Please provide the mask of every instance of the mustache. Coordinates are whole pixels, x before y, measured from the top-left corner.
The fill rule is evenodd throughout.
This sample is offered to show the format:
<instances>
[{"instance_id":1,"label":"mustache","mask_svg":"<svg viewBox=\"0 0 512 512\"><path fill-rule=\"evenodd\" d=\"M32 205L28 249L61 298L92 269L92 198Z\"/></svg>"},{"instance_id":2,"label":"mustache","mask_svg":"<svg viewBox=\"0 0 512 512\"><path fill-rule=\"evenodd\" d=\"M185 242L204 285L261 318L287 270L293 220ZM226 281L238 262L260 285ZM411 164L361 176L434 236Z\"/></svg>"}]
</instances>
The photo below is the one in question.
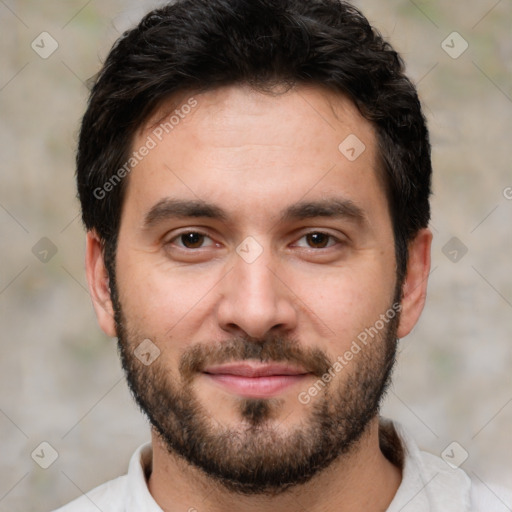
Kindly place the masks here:
<instances>
[{"instance_id":1,"label":"mustache","mask_svg":"<svg viewBox=\"0 0 512 512\"><path fill-rule=\"evenodd\" d=\"M215 364L222 364L234 361L255 360L262 362L269 362L290 363L303 367L307 372L319 377L327 373L332 364L323 351L317 348L311 348L301 347L297 340L280 335L269 335L262 339L258 339L247 336L239 336L223 341L219 344L214 345L204 344L196 344L185 352L180 359L179 371L185 381L191 381L194 375L203 371L207 366Z\"/></svg>"}]
</instances>

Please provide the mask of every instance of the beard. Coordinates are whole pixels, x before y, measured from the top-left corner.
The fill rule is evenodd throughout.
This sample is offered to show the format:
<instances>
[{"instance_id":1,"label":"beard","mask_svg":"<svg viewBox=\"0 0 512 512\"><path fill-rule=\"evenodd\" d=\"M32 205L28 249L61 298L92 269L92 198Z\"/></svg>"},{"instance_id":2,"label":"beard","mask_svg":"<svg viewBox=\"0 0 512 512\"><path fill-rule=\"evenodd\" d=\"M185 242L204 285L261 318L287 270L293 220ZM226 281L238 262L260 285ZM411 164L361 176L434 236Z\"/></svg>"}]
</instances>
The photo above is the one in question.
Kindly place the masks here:
<instances>
[{"instance_id":1,"label":"beard","mask_svg":"<svg viewBox=\"0 0 512 512\"><path fill-rule=\"evenodd\" d=\"M284 399L274 398L267 399L239 397L233 400L241 421L235 426L224 425L221 418L213 418L202 404L193 387L194 380L207 365L247 360L298 364L319 378L328 374L334 363L321 350L304 348L290 336L271 334L261 339L234 337L219 344L194 344L181 355L177 376L165 365L162 356L146 367L132 352L145 337L124 316L116 290L111 290L117 328L119 352L129 387L137 403L170 454L178 456L216 481L229 491L243 495L278 495L293 487L307 482L341 456L352 451L378 413L381 401L389 384L395 360L399 312L354 356L353 360L324 386L307 406L297 400L297 407L304 408L303 419L292 427L280 428L279 415ZM153 340L161 350L165 350L165 340Z\"/></svg>"}]
</instances>

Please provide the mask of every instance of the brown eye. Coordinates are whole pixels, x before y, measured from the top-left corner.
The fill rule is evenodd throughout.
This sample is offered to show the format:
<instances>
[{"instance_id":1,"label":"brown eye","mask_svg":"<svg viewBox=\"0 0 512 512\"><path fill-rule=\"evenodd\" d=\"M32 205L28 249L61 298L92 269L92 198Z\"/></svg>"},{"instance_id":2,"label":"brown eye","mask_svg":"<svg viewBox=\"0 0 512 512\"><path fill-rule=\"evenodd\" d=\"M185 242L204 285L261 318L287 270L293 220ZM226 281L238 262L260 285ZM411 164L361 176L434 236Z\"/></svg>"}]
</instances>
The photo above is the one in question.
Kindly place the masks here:
<instances>
[{"instance_id":1,"label":"brown eye","mask_svg":"<svg viewBox=\"0 0 512 512\"><path fill-rule=\"evenodd\" d=\"M332 237L324 233L321 233L311 233L306 236L306 240L309 247L319 249L328 247L329 242Z\"/></svg>"},{"instance_id":2,"label":"brown eye","mask_svg":"<svg viewBox=\"0 0 512 512\"><path fill-rule=\"evenodd\" d=\"M180 241L182 246L191 249L196 249L202 247L206 238L203 234L195 232L190 232L182 234L178 237Z\"/></svg>"}]
</instances>

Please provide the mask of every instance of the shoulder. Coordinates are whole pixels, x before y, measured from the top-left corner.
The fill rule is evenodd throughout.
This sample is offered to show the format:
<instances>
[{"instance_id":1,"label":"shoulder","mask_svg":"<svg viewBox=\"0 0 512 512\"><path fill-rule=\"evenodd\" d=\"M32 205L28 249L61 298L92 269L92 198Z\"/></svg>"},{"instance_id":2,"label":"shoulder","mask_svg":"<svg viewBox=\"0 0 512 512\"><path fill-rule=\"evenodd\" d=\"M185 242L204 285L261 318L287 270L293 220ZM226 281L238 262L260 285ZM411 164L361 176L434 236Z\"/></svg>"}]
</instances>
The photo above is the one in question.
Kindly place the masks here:
<instances>
[{"instance_id":1,"label":"shoulder","mask_svg":"<svg viewBox=\"0 0 512 512\"><path fill-rule=\"evenodd\" d=\"M128 503L135 510L160 510L151 496L147 487L146 476L152 465L152 450L150 442L140 446L133 454L130 460L127 474L109 481L84 494L80 497L53 512L124 512Z\"/></svg>"},{"instance_id":2,"label":"shoulder","mask_svg":"<svg viewBox=\"0 0 512 512\"><path fill-rule=\"evenodd\" d=\"M78 498L53 512L98 512L99 509L103 512L123 512L124 498L126 494L127 476L125 475L105 483Z\"/></svg>"},{"instance_id":3,"label":"shoulder","mask_svg":"<svg viewBox=\"0 0 512 512\"><path fill-rule=\"evenodd\" d=\"M457 483L456 475L458 474L459 485L467 488L467 500L469 504L468 512L512 512L512 489L497 485L495 482L481 480L474 472L472 477L460 468L455 469L449 466L444 460L437 456L430 453L421 452L425 465L429 467L442 480L443 486L446 490L446 497L454 493Z\"/></svg>"},{"instance_id":4,"label":"shoulder","mask_svg":"<svg viewBox=\"0 0 512 512\"><path fill-rule=\"evenodd\" d=\"M510 512L512 509L512 489L490 484L490 485L481 481L473 480L471 491L471 503L472 505L471 512Z\"/></svg>"},{"instance_id":5,"label":"shoulder","mask_svg":"<svg viewBox=\"0 0 512 512\"><path fill-rule=\"evenodd\" d=\"M411 436L399 423L393 421L393 426L398 434L403 455L403 463L402 468L403 478L402 483L389 511L407 510L403 507L414 500L414 510L444 510L474 512L512 512L512 489L500 487L491 482L485 482L476 475L472 478L458 465L450 463L452 458L457 455L453 449L443 458L428 452L420 450Z\"/></svg>"}]
</instances>

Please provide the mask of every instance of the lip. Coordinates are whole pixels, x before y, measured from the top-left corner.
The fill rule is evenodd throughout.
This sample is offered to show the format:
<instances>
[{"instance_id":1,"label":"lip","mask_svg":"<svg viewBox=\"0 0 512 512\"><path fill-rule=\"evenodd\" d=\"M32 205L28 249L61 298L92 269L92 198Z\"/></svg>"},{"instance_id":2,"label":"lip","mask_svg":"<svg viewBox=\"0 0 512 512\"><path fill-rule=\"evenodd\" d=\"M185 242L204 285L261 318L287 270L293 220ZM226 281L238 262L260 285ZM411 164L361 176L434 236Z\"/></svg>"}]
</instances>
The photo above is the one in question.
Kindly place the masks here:
<instances>
[{"instance_id":1,"label":"lip","mask_svg":"<svg viewBox=\"0 0 512 512\"><path fill-rule=\"evenodd\" d=\"M281 376L304 375L309 373L302 368L282 363L267 363L253 362L235 363L237 362L219 365L215 365L205 368L204 373L215 375L231 375L250 378L274 376Z\"/></svg>"},{"instance_id":2,"label":"lip","mask_svg":"<svg viewBox=\"0 0 512 512\"><path fill-rule=\"evenodd\" d=\"M262 363L253 363L245 362L243 363L231 363L207 367L203 372L206 377L225 390L233 394L246 397L257 398L269 398L279 394L291 386L295 385L303 380L311 374L302 368L286 364L272 363L268 364Z\"/></svg>"}]
</instances>

